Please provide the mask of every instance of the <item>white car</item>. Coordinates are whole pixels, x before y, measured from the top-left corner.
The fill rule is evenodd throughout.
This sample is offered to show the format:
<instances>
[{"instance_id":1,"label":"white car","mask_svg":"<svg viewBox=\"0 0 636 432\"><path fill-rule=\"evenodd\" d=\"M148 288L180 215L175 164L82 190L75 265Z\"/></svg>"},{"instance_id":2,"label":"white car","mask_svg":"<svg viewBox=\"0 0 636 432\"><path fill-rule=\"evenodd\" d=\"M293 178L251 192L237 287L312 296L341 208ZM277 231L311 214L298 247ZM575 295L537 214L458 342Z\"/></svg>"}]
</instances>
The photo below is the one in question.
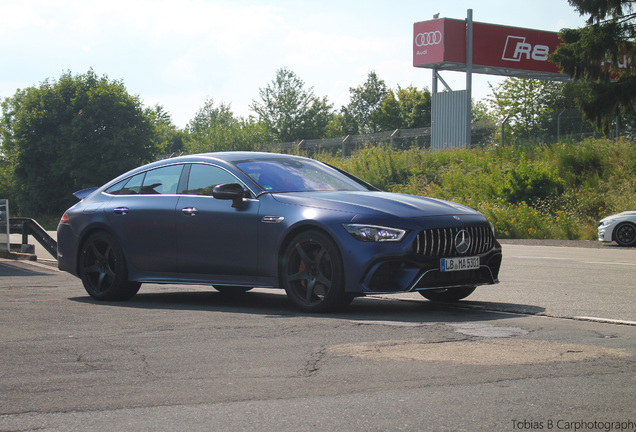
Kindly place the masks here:
<instances>
[{"instance_id":1,"label":"white car","mask_svg":"<svg viewBox=\"0 0 636 432\"><path fill-rule=\"evenodd\" d=\"M626 211L621 213L609 216L601 220L598 227L598 241L607 242L615 241L619 246L636 246L636 211Z\"/></svg>"}]
</instances>

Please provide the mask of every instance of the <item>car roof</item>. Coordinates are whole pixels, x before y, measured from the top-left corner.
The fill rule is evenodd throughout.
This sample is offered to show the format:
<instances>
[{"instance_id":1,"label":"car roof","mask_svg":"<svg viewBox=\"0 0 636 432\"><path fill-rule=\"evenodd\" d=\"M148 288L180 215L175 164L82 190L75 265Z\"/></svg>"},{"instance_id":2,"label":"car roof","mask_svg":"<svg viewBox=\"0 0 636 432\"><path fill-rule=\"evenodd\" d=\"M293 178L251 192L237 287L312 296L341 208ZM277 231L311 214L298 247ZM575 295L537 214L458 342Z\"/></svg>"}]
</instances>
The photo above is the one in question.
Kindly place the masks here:
<instances>
[{"instance_id":1,"label":"car roof","mask_svg":"<svg viewBox=\"0 0 636 432\"><path fill-rule=\"evenodd\" d=\"M272 159L289 158L307 160L308 158L299 156L275 153L247 151L229 151L227 152L216 152L192 154L163 159L156 161L134 168L129 171L122 174L99 187L99 189L105 189L127 177L151 169L167 165L181 163L204 162L213 162L231 164L238 161L260 159Z\"/></svg>"},{"instance_id":2,"label":"car roof","mask_svg":"<svg viewBox=\"0 0 636 432\"><path fill-rule=\"evenodd\" d=\"M215 152L186 155L164 160L164 161L190 161L213 160L223 160L229 162L234 162L243 160L264 159L278 159L283 158L308 159L304 157L285 154L264 152L248 151L230 151L228 152Z\"/></svg>"}]
</instances>

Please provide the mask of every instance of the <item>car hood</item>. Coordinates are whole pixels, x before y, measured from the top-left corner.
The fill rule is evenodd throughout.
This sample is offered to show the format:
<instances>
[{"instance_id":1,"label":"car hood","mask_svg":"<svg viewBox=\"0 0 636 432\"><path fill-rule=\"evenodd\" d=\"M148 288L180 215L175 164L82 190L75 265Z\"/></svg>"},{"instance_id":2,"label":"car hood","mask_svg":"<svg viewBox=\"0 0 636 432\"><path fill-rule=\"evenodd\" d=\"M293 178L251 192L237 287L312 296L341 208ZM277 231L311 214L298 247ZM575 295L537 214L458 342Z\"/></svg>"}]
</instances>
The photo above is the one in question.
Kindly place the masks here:
<instances>
[{"instance_id":1,"label":"car hood","mask_svg":"<svg viewBox=\"0 0 636 432\"><path fill-rule=\"evenodd\" d=\"M636 219L636 211L626 211L621 213L612 215L605 218L601 220L601 222L608 221L616 219L626 219L624 218L631 219Z\"/></svg>"},{"instance_id":2,"label":"car hood","mask_svg":"<svg viewBox=\"0 0 636 432\"><path fill-rule=\"evenodd\" d=\"M327 191L323 192L297 192L272 194L277 201L285 204L349 212L357 214L380 215L391 215L404 218L411 218L427 216L454 215L476 215L480 213L468 207L452 202L425 197L385 192L367 191Z\"/></svg>"}]
</instances>

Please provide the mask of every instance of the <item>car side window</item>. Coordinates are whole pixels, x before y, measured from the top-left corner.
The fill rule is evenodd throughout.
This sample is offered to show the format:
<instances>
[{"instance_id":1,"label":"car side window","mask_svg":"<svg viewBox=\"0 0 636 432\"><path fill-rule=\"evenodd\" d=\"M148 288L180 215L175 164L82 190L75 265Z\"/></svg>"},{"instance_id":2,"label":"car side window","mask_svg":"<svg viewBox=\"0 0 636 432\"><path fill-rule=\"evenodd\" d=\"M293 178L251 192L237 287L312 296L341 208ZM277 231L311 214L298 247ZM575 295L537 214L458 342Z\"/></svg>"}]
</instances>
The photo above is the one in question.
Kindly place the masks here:
<instances>
[{"instance_id":1,"label":"car side window","mask_svg":"<svg viewBox=\"0 0 636 432\"><path fill-rule=\"evenodd\" d=\"M159 168L146 172L146 174L140 189L140 194L176 194L179 181L183 169L183 165L173 165ZM130 188L127 184L125 188Z\"/></svg>"},{"instance_id":2,"label":"car side window","mask_svg":"<svg viewBox=\"0 0 636 432\"><path fill-rule=\"evenodd\" d=\"M141 189L145 173L142 173L126 179L108 188L105 192L112 195L132 195L139 194Z\"/></svg>"},{"instance_id":3,"label":"car side window","mask_svg":"<svg viewBox=\"0 0 636 432\"><path fill-rule=\"evenodd\" d=\"M218 167L204 164L193 164L191 167L187 188L183 193L186 194L211 196L213 189L216 185L230 183L241 183L237 178L228 172Z\"/></svg>"}]
</instances>

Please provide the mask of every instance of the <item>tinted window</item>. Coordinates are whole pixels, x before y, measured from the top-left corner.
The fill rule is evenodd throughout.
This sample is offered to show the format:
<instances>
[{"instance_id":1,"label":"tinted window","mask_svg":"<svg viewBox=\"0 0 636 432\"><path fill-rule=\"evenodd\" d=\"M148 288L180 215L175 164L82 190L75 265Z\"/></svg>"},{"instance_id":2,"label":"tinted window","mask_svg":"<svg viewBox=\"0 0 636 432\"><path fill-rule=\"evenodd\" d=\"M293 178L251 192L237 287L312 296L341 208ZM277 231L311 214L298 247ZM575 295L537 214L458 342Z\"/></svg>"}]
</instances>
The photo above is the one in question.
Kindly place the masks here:
<instances>
[{"instance_id":1,"label":"tinted window","mask_svg":"<svg viewBox=\"0 0 636 432\"><path fill-rule=\"evenodd\" d=\"M265 159L254 159L235 162L235 164L259 184L263 189L272 192L313 191L327 191L340 190L344 191L369 190L359 183L324 164L312 160L292 158L269 158Z\"/></svg>"},{"instance_id":2,"label":"tinted window","mask_svg":"<svg viewBox=\"0 0 636 432\"><path fill-rule=\"evenodd\" d=\"M177 189L178 183L183 169L183 165L173 165L152 170L147 172L141 173L117 183L106 190L106 193L114 195L158 194L175 194Z\"/></svg>"},{"instance_id":3,"label":"tinted window","mask_svg":"<svg viewBox=\"0 0 636 432\"><path fill-rule=\"evenodd\" d=\"M197 195L212 195L212 190L216 185L230 183L239 183L239 181L230 173L218 167L204 164L193 164L191 168L187 189L182 193Z\"/></svg>"},{"instance_id":4,"label":"tinted window","mask_svg":"<svg viewBox=\"0 0 636 432\"><path fill-rule=\"evenodd\" d=\"M135 194L139 194L141 190L142 183L146 173L142 173L132 177L125 185L123 189L121 190L119 194L124 195Z\"/></svg>"},{"instance_id":5,"label":"tinted window","mask_svg":"<svg viewBox=\"0 0 636 432\"><path fill-rule=\"evenodd\" d=\"M119 182L115 185L109 188L104 192L114 195L124 195L139 194L141 189L145 173L142 173L137 175Z\"/></svg>"},{"instance_id":6,"label":"tinted window","mask_svg":"<svg viewBox=\"0 0 636 432\"><path fill-rule=\"evenodd\" d=\"M176 194L178 183L183 169L183 165L173 165L155 169L147 172L142 184L140 194ZM126 188L130 188L127 184Z\"/></svg>"}]
</instances>

